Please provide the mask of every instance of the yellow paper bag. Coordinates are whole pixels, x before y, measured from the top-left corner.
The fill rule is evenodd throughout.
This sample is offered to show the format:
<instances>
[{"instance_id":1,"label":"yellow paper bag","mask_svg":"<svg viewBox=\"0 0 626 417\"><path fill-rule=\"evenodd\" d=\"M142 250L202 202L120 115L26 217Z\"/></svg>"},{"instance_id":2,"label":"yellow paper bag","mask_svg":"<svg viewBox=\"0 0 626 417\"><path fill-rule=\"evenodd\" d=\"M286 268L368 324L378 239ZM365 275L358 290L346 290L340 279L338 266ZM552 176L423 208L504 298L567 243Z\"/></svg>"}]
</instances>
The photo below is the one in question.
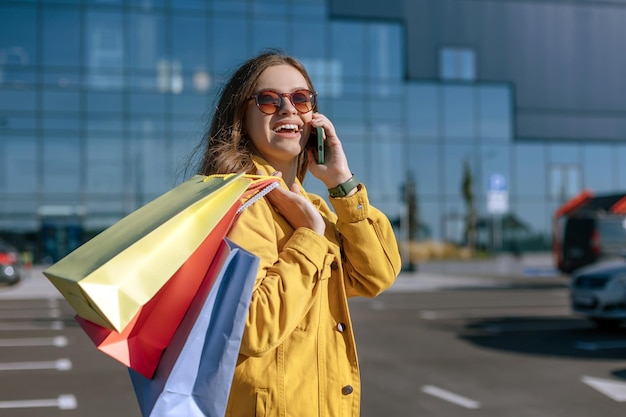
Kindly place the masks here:
<instances>
[{"instance_id":1,"label":"yellow paper bag","mask_svg":"<svg viewBox=\"0 0 626 417\"><path fill-rule=\"evenodd\" d=\"M45 275L64 296L79 316L102 326L121 332L144 304L149 301L197 248L220 220L259 177L239 175L225 176L196 176L171 190L122 219L44 271Z\"/></svg>"}]
</instances>

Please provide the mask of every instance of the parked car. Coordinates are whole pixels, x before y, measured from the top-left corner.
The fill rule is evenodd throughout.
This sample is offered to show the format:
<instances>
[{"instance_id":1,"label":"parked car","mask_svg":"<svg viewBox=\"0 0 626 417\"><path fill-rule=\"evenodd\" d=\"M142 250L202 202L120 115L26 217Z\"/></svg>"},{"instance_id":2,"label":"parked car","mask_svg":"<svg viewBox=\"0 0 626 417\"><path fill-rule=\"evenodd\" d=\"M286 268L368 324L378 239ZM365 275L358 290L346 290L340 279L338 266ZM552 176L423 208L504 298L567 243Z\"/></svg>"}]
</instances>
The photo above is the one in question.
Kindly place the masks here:
<instances>
[{"instance_id":1,"label":"parked car","mask_svg":"<svg viewBox=\"0 0 626 417\"><path fill-rule=\"evenodd\" d=\"M15 248L4 241L0 240L0 283L4 284L13 285L19 282L21 278L21 266L18 252Z\"/></svg>"},{"instance_id":2,"label":"parked car","mask_svg":"<svg viewBox=\"0 0 626 417\"><path fill-rule=\"evenodd\" d=\"M616 327L626 320L626 259L617 259L616 260L606 261L578 269L572 276L570 287L570 299L572 311L576 314L584 316L591 320L599 327Z\"/></svg>"},{"instance_id":3,"label":"parked car","mask_svg":"<svg viewBox=\"0 0 626 417\"><path fill-rule=\"evenodd\" d=\"M559 269L565 273L573 273L576 269L607 259L623 257L626 253L626 215L595 213L584 213L567 218L564 229L561 259Z\"/></svg>"}]
</instances>

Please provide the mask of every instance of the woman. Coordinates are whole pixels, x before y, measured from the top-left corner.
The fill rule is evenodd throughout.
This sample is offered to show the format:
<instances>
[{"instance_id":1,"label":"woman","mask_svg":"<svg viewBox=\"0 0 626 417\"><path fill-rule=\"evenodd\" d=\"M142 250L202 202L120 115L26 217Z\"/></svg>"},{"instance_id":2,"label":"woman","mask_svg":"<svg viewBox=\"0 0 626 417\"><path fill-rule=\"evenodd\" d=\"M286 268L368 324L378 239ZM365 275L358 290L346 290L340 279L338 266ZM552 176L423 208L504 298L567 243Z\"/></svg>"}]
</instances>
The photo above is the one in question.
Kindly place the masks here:
<instances>
[{"instance_id":1,"label":"woman","mask_svg":"<svg viewBox=\"0 0 626 417\"><path fill-rule=\"evenodd\" d=\"M255 285L231 390L227 413L230 417L291 416L358 416L360 399L359 371L347 300L351 296L373 297L390 286L399 272L400 259L393 231L387 218L369 204L365 187L354 179L331 120L316 111L316 94L306 70L296 59L272 51L253 58L239 68L224 88L206 140L207 144L201 173L205 175L243 171L253 174L281 176L284 184L244 211L233 226L228 238L260 257L261 263ZM304 192L301 184L307 169L332 191L333 213L322 198ZM325 130L326 161L322 164L315 163L313 151L306 146L310 133L318 125Z\"/></svg>"}]
</instances>

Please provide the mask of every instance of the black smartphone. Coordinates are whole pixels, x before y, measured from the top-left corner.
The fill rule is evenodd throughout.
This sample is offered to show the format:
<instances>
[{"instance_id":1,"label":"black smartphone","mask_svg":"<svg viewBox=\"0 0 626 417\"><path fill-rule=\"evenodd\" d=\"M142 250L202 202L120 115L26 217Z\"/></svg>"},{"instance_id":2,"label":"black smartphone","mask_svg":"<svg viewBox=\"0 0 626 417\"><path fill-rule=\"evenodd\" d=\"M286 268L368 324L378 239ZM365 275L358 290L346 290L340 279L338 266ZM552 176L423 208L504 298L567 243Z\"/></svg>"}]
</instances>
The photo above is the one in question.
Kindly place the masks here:
<instances>
[{"instance_id":1,"label":"black smartphone","mask_svg":"<svg viewBox=\"0 0 626 417\"><path fill-rule=\"evenodd\" d=\"M324 143L325 137L325 133L324 129L319 125L316 129L312 129L309 141L309 145L314 149L314 153L316 156L316 160L317 164L323 164L325 160L325 153L324 155L325 148Z\"/></svg>"}]
</instances>

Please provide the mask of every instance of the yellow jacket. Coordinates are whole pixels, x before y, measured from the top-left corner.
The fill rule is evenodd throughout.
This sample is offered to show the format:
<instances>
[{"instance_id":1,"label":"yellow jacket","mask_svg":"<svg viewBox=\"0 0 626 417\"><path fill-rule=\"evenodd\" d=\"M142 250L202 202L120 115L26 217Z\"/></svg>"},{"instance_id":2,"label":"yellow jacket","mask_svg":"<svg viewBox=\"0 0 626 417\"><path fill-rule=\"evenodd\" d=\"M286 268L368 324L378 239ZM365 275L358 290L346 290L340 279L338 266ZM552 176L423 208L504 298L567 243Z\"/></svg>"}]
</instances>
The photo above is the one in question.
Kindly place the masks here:
<instances>
[{"instance_id":1,"label":"yellow jacket","mask_svg":"<svg viewBox=\"0 0 626 417\"><path fill-rule=\"evenodd\" d=\"M393 283L400 269L400 257L394 234L386 216L369 204L365 187L361 184L356 194L346 198L332 199L334 214L323 199L315 195L304 193L319 210L327 224L325 236L320 236L308 228L293 229L264 198L245 210L237 220L229 234L230 239L260 257L260 266L255 285L226 412L226 417L319 417L360 416L360 376L347 299L354 296L374 297ZM275 170L259 158L255 158L256 165L264 174L269 175Z\"/></svg>"}]
</instances>

